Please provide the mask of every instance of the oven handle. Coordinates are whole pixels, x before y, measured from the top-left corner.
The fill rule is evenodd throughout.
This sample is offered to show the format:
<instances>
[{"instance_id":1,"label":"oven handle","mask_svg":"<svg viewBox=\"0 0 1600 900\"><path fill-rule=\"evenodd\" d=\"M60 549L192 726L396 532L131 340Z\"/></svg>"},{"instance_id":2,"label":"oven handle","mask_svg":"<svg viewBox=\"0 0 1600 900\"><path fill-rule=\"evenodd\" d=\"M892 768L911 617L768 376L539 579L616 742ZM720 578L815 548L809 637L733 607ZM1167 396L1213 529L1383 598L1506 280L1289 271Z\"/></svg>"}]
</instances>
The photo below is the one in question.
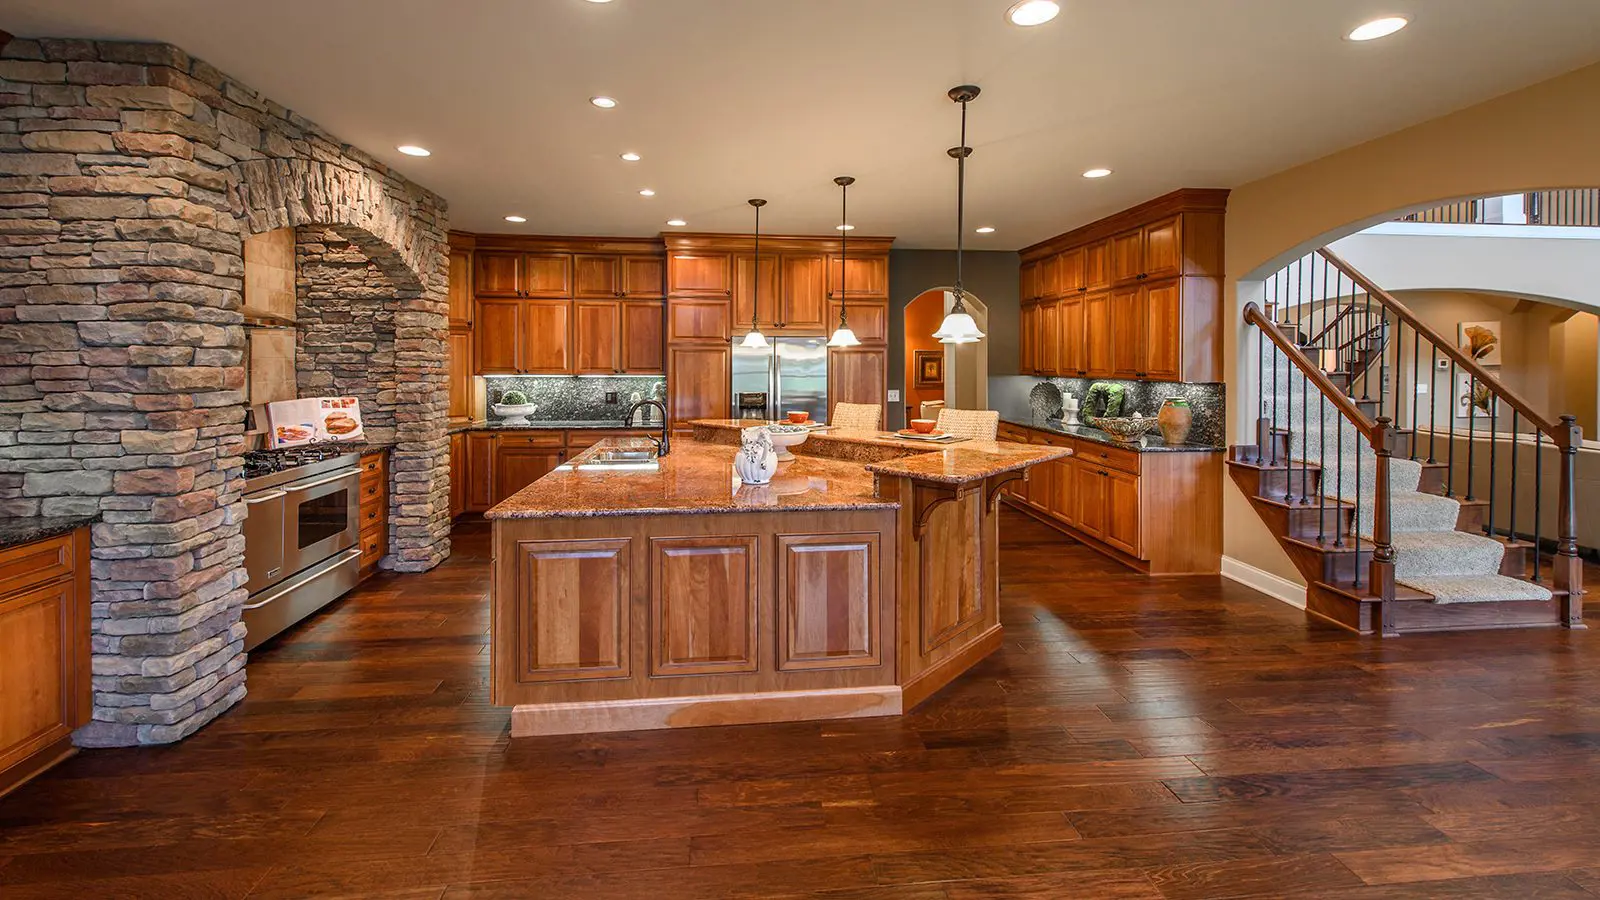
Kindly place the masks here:
<instances>
[{"instance_id":1,"label":"oven handle","mask_svg":"<svg viewBox=\"0 0 1600 900\"><path fill-rule=\"evenodd\" d=\"M326 567L312 573L308 577L293 579L273 593L255 602L243 605L242 610L253 610L266 605L289 593L315 581L335 571L344 563L360 555L360 548L350 548L324 562Z\"/></svg>"},{"instance_id":2,"label":"oven handle","mask_svg":"<svg viewBox=\"0 0 1600 900\"><path fill-rule=\"evenodd\" d=\"M246 497L244 501L246 505L251 505L281 498L287 495L286 491L278 490L263 495L252 497Z\"/></svg>"},{"instance_id":3,"label":"oven handle","mask_svg":"<svg viewBox=\"0 0 1600 900\"><path fill-rule=\"evenodd\" d=\"M310 483L290 486L287 491L294 492L298 492L359 475L359 470L342 473L327 477Z\"/></svg>"}]
</instances>

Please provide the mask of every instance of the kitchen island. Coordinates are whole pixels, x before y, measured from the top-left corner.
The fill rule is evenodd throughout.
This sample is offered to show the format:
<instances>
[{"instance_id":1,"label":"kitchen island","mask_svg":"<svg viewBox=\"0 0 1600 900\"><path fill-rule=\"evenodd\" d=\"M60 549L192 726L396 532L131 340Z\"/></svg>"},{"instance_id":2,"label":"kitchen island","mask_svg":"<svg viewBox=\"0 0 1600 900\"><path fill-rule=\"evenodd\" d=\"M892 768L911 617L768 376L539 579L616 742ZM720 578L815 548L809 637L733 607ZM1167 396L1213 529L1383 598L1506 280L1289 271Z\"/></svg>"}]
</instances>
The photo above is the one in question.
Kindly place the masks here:
<instances>
[{"instance_id":1,"label":"kitchen island","mask_svg":"<svg viewBox=\"0 0 1600 900\"><path fill-rule=\"evenodd\" d=\"M974 441L936 448L866 432L855 436L865 460L808 454L803 443L767 486L741 485L732 473L732 427L697 422L695 440L675 441L669 455L655 459L648 439L607 438L488 511L493 526L492 700L513 707L512 736L890 715L913 707L999 647L997 497L1002 486L1025 476L1029 467L1068 454L1060 448ZM816 447L837 450L843 435Z\"/></svg>"}]
</instances>

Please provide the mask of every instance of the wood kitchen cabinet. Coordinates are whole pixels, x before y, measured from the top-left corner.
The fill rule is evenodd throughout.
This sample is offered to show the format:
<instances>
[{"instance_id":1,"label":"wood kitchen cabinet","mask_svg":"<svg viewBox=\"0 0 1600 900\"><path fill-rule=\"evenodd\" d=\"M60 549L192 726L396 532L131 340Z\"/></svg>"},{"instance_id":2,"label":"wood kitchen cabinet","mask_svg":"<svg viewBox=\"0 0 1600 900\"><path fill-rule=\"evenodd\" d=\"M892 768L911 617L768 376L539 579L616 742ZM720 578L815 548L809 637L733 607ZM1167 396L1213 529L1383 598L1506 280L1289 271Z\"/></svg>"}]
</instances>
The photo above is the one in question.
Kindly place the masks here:
<instances>
[{"instance_id":1,"label":"wood kitchen cabinet","mask_svg":"<svg viewBox=\"0 0 1600 900\"><path fill-rule=\"evenodd\" d=\"M731 344L702 344L668 345L668 404L671 426L676 429L687 429L691 420L701 418L729 418L731 401L730 387Z\"/></svg>"},{"instance_id":2,"label":"wood kitchen cabinet","mask_svg":"<svg viewBox=\"0 0 1600 900\"><path fill-rule=\"evenodd\" d=\"M1183 189L1022 250L1021 370L1027 374L1170 381L1212 382L1222 380L1221 292L1226 191ZM1027 305L1038 297L1046 299L1033 312ZM1073 296L1081 297L1081 310L1073 307ZM1059 297L1061 305L1053 307L1047 301Z\"/></svg>"},{"instance_id":3,"label":"wood kitchen cabinet","mask_svg":"<svg viewBox=\"0 0 1600 900\"><path fill-rule=\"evenodd\" d=\"M523 300L522 344L519 349L520 371L525 374L570 374L573 370L573 349L571 337L573 302L565 300Z\"/></svg>"},{"instance_id":4,"label":"wood kitchen cabinet","mask_svg":"<svg viewBox=\"0 0 1600 900\"><path fill-rule=\"evenodd\" d=\"M820 255L784 254L781 258L780 282L777 330L781 333L804 335L823 335L827 305L825 258Z\"/></svg>"},{"instance_id":5,"label":"wood kitchen cabinet","mask_svg":"<svg viewBox=\"0 0 1600 900\"><path fill-rule=\"evenodd\" d=\"M449 389L448 416L453 424L460 424L470 419L473 369L472 352L472 334L470 330L452 327L447 336Z\"/></svg>"},{"instance_id":6,"label":"wood kitchen cabinet","mask_svg":"<svg viewBox=\"0 0 1600 900\"><path fill-rule=\"evenodd\" d=\"M620 305L619 369L623 374L659 374L664 372L664 333L665 303L659 300L624 300Z\"/></svg>"},{"instance_id":7,"label":"wood kitchen cabinet","mask_svg":"<svg viewBox=\"0 0 1600 900\"><path fill-rule=\"evenodd\" d=\"M876 298L887 299L889 294L888 260L886 256L859 257L851 253L842 263L838 255L828 254L829 279L828 284L828 297L836 299L841 297L856 298Z\"/></svg>"},{"instance_id":8,"label":"wood kitchen cabinet","mask_svg":"<svg viewBox=\"0 0 1600 900\"><path fill-rule=\"evenodd\" d=\"M1037 348L1041 330L1037 321L1039 304L1037 300L1022 302L1019 315L1019 373L1025 375L1040 375Z\"/></svg>"},{"instance_id":9,"label":"wood kitchen cabinet","mask_svg":"<svg viewBox=\"0 0 1600 900\"><path fill-rule=\"evenodd\" d=\"M75 753L70 737L75 729L89 722L92 714L89 557L90 545L89 529L84 527L68 533L0 550L0 695L0 796Z\"/></svg>"},{"instance_id":10,"label":"wood kitchen cabinet","mask_svg":"<svg viewBox=\"0 0 1600 900\"><path fill-rule=\"evenodd\" d=\"M452 520L464 513L468 507L467 499L469 476L467 452L468 433L463 431L449 435L450 472L451 476L450 515Z\"/></svg>"},{"instance_id":11,"label":"wood kitchen cabinet","mask_svg":"<svg viewBox=\"0 0 1600 900\"><path fill-rule=\"evenodd\" d=\"M665 297L665 260L661 255L623 255L621 259L621 269L622 295L624 299L661 299Z\"/></svg>"},{"instance_id":12,"label":"wood kitchen cabinet","mask_svg":"<svg viewBox=\"0 0 1600 900\"><path fill-rule=\"evenodd\" d=\"M731 266L731 253L708 253L672 252L669 256L667 267L669 296L713 296L726 297L732 295Z\"/></svg>"},{"instance_id":13,"label":"wood kitchen cabinet","mask_svg":"<svg viewBox=\"0 0 1600 900\"><path fill-rule=\"evenodd\" d=\"M1107 503L1108 489L1104 471L1097 466L1082 462L1075 462L1072 467L1073 501L1072 524L1083 533L1091 537L1104 540L1107 528Z\"/></svg>"},{"instance_id":14,"label":"wood kitchen cabinet","mask_svg":"<svg viewBox=\"0 0 1600 900\"><path fill-rule=\"evenodd\" d=\"M523 434L514 435L500 434L495 436L491 505L497 504L561 465L566 455L562 432L553 432L554 443L547 439L543 433L535 432L530 436Z\"/></svg>"},{"instance_id":15,"label":"wood kitchen cabinet","mask_svg":"<svg viewBox=\"0 0 1600 900\"><path fill-rule=\"evenodd\" d=\"M572 256L566 253L534 253L494 250L477 250L475 255L473 292L476 297L521 298L560 298L572 296Z\"/></svg>"},{"instance_id":16,"label":"wood kitchen cabinet","mask_svg":"<svg viewBox=\"0 0 1600 900\"><path fill-rule=\"evenodd\" d=\"M616 374L620 372L621 303L614 300L579 300L572 303L573 330L571 370L573 374Z\"/></svg>"},{"instance_id":17,"label":"wood kitchen cabinet","mask_svg":"<svg viewBox=\"0 0 1600 900\"><path fill-rule=\"evenodd\" d=\"M887 348L862 346L851 348L830 348L828 355L828 402L829 416L838 402L873 404L886 409L887 381Z\"/></svg>"},{"instance_id":18,"label":"wood kitchen cabinet","mask_svg":"<svg viewBox=\"0 0 1600 900\"><path fill-rule=\"evenodd\" d=\"M738 254L733 257L734 275L732 307L733 313L732 328L735 335L750 331L753 319L757 314L764 330L772 330L777 326L778 318L780 274L780 259L776 256L762 255L759 266L752 254Z\"/></svg>"},{"instance_id":19,"label":"wood kitchen cabinet","mask_svg":"<svg viewBox=\"0 0 1600 900\"><path fill-rule=\"evenodd\" d=\"M452 248L449 253L448 292L448 327L468 329L472 326L472 284L471 280L472 260L471 250Z\"/></svg>"},{"instance_id":20,"label":"wood kitchen cabinet","mask_svg":"<svg viewBox=\"0 0 1600 900\"><path fill-rule=\"evenodd\" d=\"M491 432L468 432L466 443L466 504L469 511L485 511L493 504L493 482L495 447L495 434Z\"/></svg>"},{"instance_id":21,"label":"wood kitchen cabinet","mask_svg":"<svg viewBox=\"0 0 1600 900\"><path fill-rule=\"evenodd\" d=\"M571 296L576 299L592 299L620 297L622 293L621 270L621 258L615 255L605 254L575 254L572 259L573 275L573 291Z\"/></svg>"},{"instance_id":22,"label":"wood kitchen cabinet","mask_svg":"<svg viewBox=\"0 0 1600 900\"><path fill-rule=\"evenodd\" d=\"M885 343L888 337L888 304L884 302L856 299L852 297L847 304L847 320L851 329L862 343ZM841 304L837 302L830 302L824 330L830 335L839 322Z\"/></svg>"},{"instance_id":23,"label":"wood kitchen cabinet","mask_svg":"<svg viewBox=\"0 0 1600 900\"><path fill-rule=\"evenodd\" d=\"M522 368L523 302L518 300L480 298L475 301L474 352L476 375L521 374Z\"/></svg>"}]
</instances>

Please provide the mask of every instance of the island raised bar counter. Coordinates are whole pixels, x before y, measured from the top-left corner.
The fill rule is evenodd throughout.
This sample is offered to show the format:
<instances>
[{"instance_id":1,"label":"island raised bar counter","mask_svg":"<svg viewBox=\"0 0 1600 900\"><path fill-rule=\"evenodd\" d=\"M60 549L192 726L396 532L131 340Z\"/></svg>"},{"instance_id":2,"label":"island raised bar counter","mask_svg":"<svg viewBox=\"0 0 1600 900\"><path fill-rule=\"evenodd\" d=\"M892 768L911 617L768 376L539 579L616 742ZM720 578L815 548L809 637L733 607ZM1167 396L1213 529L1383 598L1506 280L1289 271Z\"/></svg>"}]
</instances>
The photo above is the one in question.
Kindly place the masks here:
<instances>
[{"instance_id":1,"label":"island raised bar counter","mask_svg":"<svg viewBox=\"0 0 1600 900\"><path fill-rule=\"evenodd\" d=\"M738 422L695 422L695 440L675 441L668 456L649 459L649 440L608 438L485 513L493 525L491 702L512 706L512 735L522 736L889 715L910 709L999 647L997 496L1002 485L1069 450L1015 443L972 441L935 448L870 432L837 432L796 447L768 486L741 485L732 470Z\"/></svg>"}]
</instances>

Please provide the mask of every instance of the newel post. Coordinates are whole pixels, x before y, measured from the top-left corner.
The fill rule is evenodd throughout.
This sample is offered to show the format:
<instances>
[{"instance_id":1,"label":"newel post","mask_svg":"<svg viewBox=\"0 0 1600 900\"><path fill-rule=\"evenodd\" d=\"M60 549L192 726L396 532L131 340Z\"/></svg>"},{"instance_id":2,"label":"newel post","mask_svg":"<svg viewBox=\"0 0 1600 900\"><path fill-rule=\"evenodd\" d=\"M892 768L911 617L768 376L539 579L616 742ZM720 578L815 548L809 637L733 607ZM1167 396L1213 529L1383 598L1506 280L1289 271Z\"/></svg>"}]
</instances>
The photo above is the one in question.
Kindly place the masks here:
<instances>
[{"instance_id":1,"label":"newel post","mask_svg":"<svg viewBox=\"0 0 1600 900\"><path fill-rule=\"evenodd\" d=\"M1562 603L1561 621L1568 628L1583 628L1582 607L1582 563L1578 555L1577 534L1576 470L1577 452L1582 443L1582 431L1574 415L1563 415L1559 432L1556 439L1561 456L1560 473L1557 552L1553 560L1552 584L1556 589L1567 591Z\"/></svg>"},{"instance_id":2,"label":"newel post","mask_svg":"<svg viewBox=\"0 0 1600 900\"><path fill-rule=\"evenodd\" d=\"M1373 541L1373 554L1369 567L1369 582L1371 593L1380 599L1381 622L1376 630L1385 635L1396 634L1392 612L1395 598L1395 552L1392 541L1391 496L1390 474L1395 434L1390 417L1378 417L1376 421L1371 441L1376 456L1375 471Z\"/></svg>"}]
</instances>

